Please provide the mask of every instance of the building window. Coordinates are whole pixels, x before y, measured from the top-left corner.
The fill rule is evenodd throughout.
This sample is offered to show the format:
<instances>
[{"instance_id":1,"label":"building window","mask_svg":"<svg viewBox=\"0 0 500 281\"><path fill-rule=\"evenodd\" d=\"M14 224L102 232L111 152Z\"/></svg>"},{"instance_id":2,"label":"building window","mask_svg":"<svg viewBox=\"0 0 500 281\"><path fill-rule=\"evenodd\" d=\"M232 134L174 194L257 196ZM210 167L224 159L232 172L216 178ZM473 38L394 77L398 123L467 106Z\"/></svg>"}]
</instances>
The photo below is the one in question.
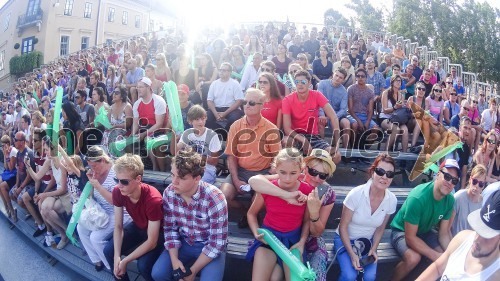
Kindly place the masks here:
<instances>
[{"instance_id":1,"label":"building window","mask_svg":"<svg viewBox=\"0 0 500 281\"><path fill-rule=\"evenodd\" d=\"M62 36L61 35L60 48L60 56L63 56L68 55L69 51L69 36L64 36L66 35Z\"/></svg>"},{"instance_id":2,"label":"building window","mask_svg":"<svg viewBox=\"0 0 500 281\"><path fill-rule=\"evenodd\" d=\"M33 42L35 38L33 35L32 37L24 38L22 41L22 54L27 54L32 52L34 48L33 49L34 45Z\"/></svg>"},{"instance_id":3,"label":"building window","mask_svg":"<svg viewBox=\"0 0 500 281\"><path fill-rule=\"evenodd\" d=\"M10 22L11 13L9 13L6 17L4 23L4 31L8 29Z\"/></svg>"},{"instance_id":4,"label":"building window","mask_svg":"<svg viewBox=\"0 0 500 281\"><path fill-rule=\"evenodd\" d=\"M37 14L39 9L40 9L40 0L29 0L26 15L27 13L27 16L33 15Z\"/></svg>"},{"instance_id":5,"label":"building window","mask_svg":"<svg viewBox=\"0 0 500 281\"><path fill-rule=\"evenodd\" d=\"M86 2L85 5L84 18L91 18L92 10L92 3L88 2Z\"/></svg>"},{"instance_id":6,"label":"building window","mask_svg":"<svg viewBox=\"0 0 500 281\"><path fill-rule=\"evenodd\" d=\"M140 15L136 15L135 20L135 26L136 28L140 28L141 26L141 17Z\"/></svg>"},{"instance_id":7,"label":"building window","mask_svg":"<svg viewBox=\"0 0 500 281\"><path fill-rule=\"evenodd\" d=\"M115 8L111 8L110 6L108 14L108 21L110 22L114 22L115 12Z\"/></svg>"},{"instance_id":8,"label":"building window","mask_svg":"<svg viewBox=\"0 0 500 281\"><path fill-rule=\"evenodd\" d=\"M69 16L73 15L72 14L72 12L74 0L66 0L65 8L64 11L64 15Z\"/></svg>"},{"instance_id":9,"label":"building window","mask_svg":"<svg viewBox=\"0 0 500 281\"><path fill-rule=\"evenodd\" d=\"M89 37L82 37L81 42L81 49L83 50L88 48L89 46Z\"/></svg>"},{"instance_id":10,"label":"building window","mask_svg":"<svg viewBox=\"0 0 500 281\"><path fill-rule=\"evenodd\" d=\"M128 23L128 13L127 11L123 11L122 22L123 25L127 25Z\"/></svg>"},{"instance_id":11,"label":"building window","mask_svg":"<svg viewBox=\"0 0 500 281\"><path fill-rule=\"evenodd\" d=\"M4 70L5 53L5 50L2 50L0 53L0 71L3 70Z\"/></svg>"}]
</instances>

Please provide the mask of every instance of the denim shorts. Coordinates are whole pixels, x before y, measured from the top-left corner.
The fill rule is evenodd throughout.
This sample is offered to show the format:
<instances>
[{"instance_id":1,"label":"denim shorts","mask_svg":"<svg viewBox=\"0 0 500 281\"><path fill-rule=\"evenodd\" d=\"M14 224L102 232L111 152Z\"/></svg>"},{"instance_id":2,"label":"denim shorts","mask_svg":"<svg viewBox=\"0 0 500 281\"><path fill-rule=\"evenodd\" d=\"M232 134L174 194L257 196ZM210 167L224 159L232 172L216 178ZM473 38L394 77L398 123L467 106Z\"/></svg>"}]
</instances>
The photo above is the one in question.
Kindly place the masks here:
<instances>
[{"instance_id":1,"label":"denim shorts","mask_svg":"<svg viewBox=\"0 0 500 281\"><path fill-rule=\"evenodd\" d=\"M367 115L364 113L356 113L357 117L360 119L363 124L365 124L367 120ZM355 123L357 121L350 115L347 116L347 117L351 124ZM377 126L375 122L376 121L370 120L370 126L369 128L371 129Z\"/></svg>"}]
</instances>

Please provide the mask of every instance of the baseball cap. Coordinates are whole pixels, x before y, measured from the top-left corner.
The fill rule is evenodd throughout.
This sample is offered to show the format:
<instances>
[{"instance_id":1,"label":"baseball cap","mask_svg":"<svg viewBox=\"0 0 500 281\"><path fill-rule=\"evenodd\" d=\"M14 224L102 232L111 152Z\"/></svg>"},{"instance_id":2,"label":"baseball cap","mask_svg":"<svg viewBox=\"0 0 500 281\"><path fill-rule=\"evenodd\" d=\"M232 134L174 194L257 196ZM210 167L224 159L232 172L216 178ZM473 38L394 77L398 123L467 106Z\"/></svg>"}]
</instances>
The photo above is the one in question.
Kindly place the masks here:
<instances>
[{"instance_id":1,"label":"baseball cap","mask_svg":"<svg viewBox=\"0 0 500 281\"><path fill-rule=\"evenodd\" d=\"M140 81L148 85L149 86L151 86L152 82L149 78L145 77L143 77Z\"/></svg>"},{"instance_id":2,"label":"baseball cap","mask_svg":"<svg viewBox=\"0 0 500 281\"><path fill-rule=\"evenodd\" d=\"M460 177L461 173L460 168L456 160L454 159L448 159L440 164L440 169L444 167L447 168L455 168L457 171L458 176Z\"/></svg>"},{"instance_id":3,"label":"baseball cap","mask_svg":"<svg viewBox=\"0 0 500 281\"><path fill-rule=\"evenodd\" d=\"M500 234L500 191L496 191L488 198L482 208L474 211L468 215L467 220L473 230L479 235L484 238L489 239L493 238Z\"/></svg>"},{"instance_id":4,"label":"baseball cap","mask_svg":"<svg viewBox=\"0 0 500 281\"><path fill-rule=\"evenodd\" d=\"M319 159L324 161L328 164L329 164L332 170L332 173L335 172L336 168L336 166L332 159L331 155L326 151L322 149L313 149L309 156L305 157L304 160L304 161L306 164L313 159Z\"/></svg>"},{"instance_id":5,"label":"baseball cap","mask_svg":"<svg viewBox=\"0 0 500 281\"><path fill-rule=\"evenodd\" d=\"M179 92L189 93L189 88L188 86L184 84L181 84L177 86L178 93Z\"/></svg>"}]
</instances>

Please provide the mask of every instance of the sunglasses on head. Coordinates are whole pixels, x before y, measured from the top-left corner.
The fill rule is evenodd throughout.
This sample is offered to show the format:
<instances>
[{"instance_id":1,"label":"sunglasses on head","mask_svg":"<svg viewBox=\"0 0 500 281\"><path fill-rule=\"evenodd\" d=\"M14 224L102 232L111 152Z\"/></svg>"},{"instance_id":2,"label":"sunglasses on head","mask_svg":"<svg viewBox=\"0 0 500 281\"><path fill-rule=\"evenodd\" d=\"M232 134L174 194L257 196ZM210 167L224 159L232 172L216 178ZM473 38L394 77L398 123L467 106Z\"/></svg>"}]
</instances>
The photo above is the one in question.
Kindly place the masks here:
<instances>
[{"instance_id":1,"label":"sunglasses on head","mask_svg":"<svg viewBox=\"0 0 500 281\"><path fill-rule=\"evenodd\" d=\"M378 167L374 169L374 171L378 176L383 177L385 174L386 176L386 177L390 179L394 178L395 174L395 172L393 171L386 171L382 168Z\"/></svg>"},{"instance_id":2,"label":"sunglasses on head","mask_svg":"<svg viewBox=\"0 0 500 281\"><path fill-rule=\"evenodd\" d=\"M305 79L299 80L297 79L294 81L296 85L300 84L305 85L309 82Z\"/></svg>"},{"instance_id":3,"label":"sunglasses on head","mask_svg":"<svg viewBox=\"0 0 500 281\"><path fill-rule=\"evenodd\" d=\"M119 183L124 186L130 185L129 184L131 180L127 179L119 179L115 177L114 178L115 183L119 184L117 183Z\"/></svg>"},{"instance_id":4,"label":"sunglasses on head","mask_svg":"<svg viewBox=\"0 0 500 281\"><path fill-rule=\"evenodd\" d=\"M309 167L308 168L308 173L313 177L319 176L320 179L325 180L328 178L328 174L326 173L324 173L320 172L313 168Z\"/></svg>"},{"instance_id":5,"label":"sunglasses on head","mask_svg":"<svg viewBox=\"0 0 500 281\"><path fill-rule=\"evenodd\" d=\"M444 178L444 180L450 182L450 180L452 184L455 185L459 182L459 178L454 177L448 173L445 172L441 170L440 172L443 174Z\"/></svg>"},{"instance_id":6,"label":"sunglasses on head","mask_svg":"<svg viewBox=\"0 0 500 281\"><path fill-rule=\"evenodd\" d=\"M250 106L261 105L264 103L259 103L252 101L248 101L244 100L242 103L243 105L247 105L248 104Z\"/></svg>"},{"instance_id":7,"label":"sunglasses on head","mask_svg":"<svg viewBox=\"0 0 500 281\"><path fill-rule=\"evenodd\" d=\"M486 182L480 181L476 179L472 179L472 184L474 185L478 185L480 188L484 188L486 186Z\"/></svg>"}]
</instances>

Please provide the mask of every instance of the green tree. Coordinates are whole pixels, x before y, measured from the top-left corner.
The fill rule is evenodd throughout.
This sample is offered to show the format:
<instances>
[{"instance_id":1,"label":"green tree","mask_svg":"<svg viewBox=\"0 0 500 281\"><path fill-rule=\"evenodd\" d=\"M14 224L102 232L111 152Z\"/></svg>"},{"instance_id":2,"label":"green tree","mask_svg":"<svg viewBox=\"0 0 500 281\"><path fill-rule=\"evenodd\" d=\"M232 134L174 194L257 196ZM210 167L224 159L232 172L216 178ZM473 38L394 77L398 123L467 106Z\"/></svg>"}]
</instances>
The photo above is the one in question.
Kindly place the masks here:
<instances>
[{"instance_id":1,"label":"green tree","mask_svg":"<svg viewBox=\"0 0 500 281\"><path fill-rule=\"evenodd\" d=\"M359 27L366 30L377 31L384 31L384 27L383 14L381 9L377 9L371 5L368 0L352 0L350 4L346 4L346 7L352 10L356 13L355 20L359 23Z\"/></svg>"},{"instance_id":2,"label":"green tree","mask_svg":"<svg viewBox=\"0 0 500 281\"><path fill-rule=\"evenodd\" d=\"M324 22L325 26L348 26L350 25L348 19L344 17L341 13L331 8L327 10L326 10L324 14Z\"/></svg>"}]
</instances>

